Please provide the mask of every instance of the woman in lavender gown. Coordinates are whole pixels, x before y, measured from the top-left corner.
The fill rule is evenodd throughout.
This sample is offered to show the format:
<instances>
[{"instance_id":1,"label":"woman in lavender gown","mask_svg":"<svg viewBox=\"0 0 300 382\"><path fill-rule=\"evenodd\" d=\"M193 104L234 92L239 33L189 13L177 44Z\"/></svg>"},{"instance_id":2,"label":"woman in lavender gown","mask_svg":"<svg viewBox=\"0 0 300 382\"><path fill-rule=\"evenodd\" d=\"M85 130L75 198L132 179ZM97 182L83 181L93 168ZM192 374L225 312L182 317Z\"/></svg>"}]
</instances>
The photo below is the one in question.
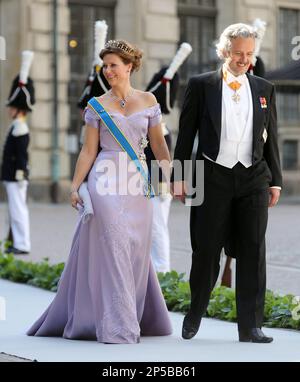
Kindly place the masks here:
<instances>
[{"instance_id":1,"label":"woman in lavender gown","mask_svg":"<svg viewBox=\"0 0 300 382\"><path fill-rule=\"evenodd\" d=\"M77 225L68 260L60 280L57 293L53 301L43 314L28 331L27 335L44 336L59 336L69 339L89 339L104 343L138 343L141 336L161 336L171 334L171 326L166 306L150 257L151 228L152 220L152 204L142 191L144 181L132 162L93 109L87 108L84 114L86 125L85 141L77 162L71 190L71 203L74 208L83 202L77 191L89 171L88 188L94 212L93 216L85 223L81 217ZM130 83L131 72L139 69L142 52L125 41L115 40L108 42L100 54L103 64L103 71L112 89L98 99L135 150L146 170L143 155L147 134L156 159L165 163L164 171L169 171L170 156L161 129L161 108L152 94L133 89ZM101 151L97 156L100 141Z\"/></svg>"}]
</instances>

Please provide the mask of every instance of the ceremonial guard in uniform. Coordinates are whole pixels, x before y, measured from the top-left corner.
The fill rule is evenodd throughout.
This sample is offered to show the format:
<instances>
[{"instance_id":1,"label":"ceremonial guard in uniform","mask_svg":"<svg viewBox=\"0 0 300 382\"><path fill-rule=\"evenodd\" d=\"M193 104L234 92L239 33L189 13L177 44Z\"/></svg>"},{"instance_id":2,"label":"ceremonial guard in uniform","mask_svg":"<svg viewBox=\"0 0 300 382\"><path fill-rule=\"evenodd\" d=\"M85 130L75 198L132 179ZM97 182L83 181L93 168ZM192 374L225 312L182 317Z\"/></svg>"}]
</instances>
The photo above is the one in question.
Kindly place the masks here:
<instances>
[{"instance_id":1,"label":"ceremonial guard in uniform","mask_svg":"<svg viewBox=\"0 0 300 382\"><path fill-rule=\"evenodd\" d=\"M101 21L100 20L95 22L94 37L94 57L91 71L88 76L82 93L80 97L77 105L83 112L86 107L89 100L93 97L98 97L102 95L107 92L111 88L103 74L102 61L99 56L99 52L103 49L106 41L107 31L108 27L105 20ZM83 144L84 134L84 124L82 127L80 138L80 143Z\"/></svg>"},{"instance_id":2,"label":"ceremonial guard in uniform","mask_svg":"<svg viewBox=\"0 0 300 382\"><path fill-rule=\"evenodd\" d=\"M153 219L152 234L151 257L157 272L161 272L165 273L170 271L170 242L168 224L168 220L172 196L167 190L167 180L163 179L162 173L155 161L155 157L151 149L150 144L145 148L145 152L148 168L153 175L150 180L155 190L156 197L151 199L153 204ZM164 115L170 114L174 105L179 84L179 77L177 71L192 50L191 46L187 43L183 43L173 59L170 67L164 67L153 76L147 87L146 91L152 92L160 105L163 116ZM162 122L162 126L164 135L169 151L171 151L171 132L167 127L165 122ZM154 179L156 173L158 176ZM155 173L154 169L158 170Z\"/></svg>"},{"instance_id":3,"label":"ceremonial guard in uniform","mask_svg":"<svg viewBox=\"0 0 300 382\"><path fill-rule=\"evenodd\" d=\"M14 79L9 97L7 101L8 112L13 121L9 129L7 137L4 145L1 175L1 179L4 183L6 189L8 201L11 246L7 250L7 252L17 254L28 254L30 251L30 239L29 214L26 201L29 171L28 166L29 129L26 120L27 113L32 111L32 107L35 102L33 81L28 76L33 57L33 52L29 51L23 51L20 74Z\"/></svg>"},{"instance_id":4,"label":"ceremonial guard in uniform","mask_svg":"<svg viewBox=\"0 0 300 382\"><path fill-rule=\"evenodd\" d=\"M108 27L105 20L101 21L99 20L95 22L94 33L94 56L91 70L86 81L84 88L77 105L81 110L81 116L82 116L86 107L87 107L88 101L94 97L99 97L105 93L111 88L103 73L102 60L99 55L100 51L104 48L106 40ZM89 173L88 173L85 178L78 191L83 201L84 209L78 206L79 212L84 221L89 212L92 208L92 202L87 188L87 184ZM79 139L80 146L84 145L85 129L86 123L83 122ZM99 144L98 153L102 150Z\"/></svg>"}]
</instances>

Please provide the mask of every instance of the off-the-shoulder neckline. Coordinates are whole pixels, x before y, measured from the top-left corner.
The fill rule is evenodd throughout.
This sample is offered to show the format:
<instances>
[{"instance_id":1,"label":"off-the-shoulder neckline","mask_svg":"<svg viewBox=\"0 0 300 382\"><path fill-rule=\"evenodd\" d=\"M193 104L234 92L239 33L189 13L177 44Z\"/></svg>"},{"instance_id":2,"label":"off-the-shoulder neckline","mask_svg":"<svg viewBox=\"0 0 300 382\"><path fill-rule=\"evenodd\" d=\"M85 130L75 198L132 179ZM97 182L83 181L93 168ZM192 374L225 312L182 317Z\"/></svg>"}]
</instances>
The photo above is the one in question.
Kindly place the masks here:
<instances>
[{"instance_id":1,"label":"off-the-shoulder neckline","mask_svg":"<svg viewBox=\"0 0 300 382\"><path fill-rule=\"evenodd\" d=\"M155 107L159 106L159 103L157 103L153 105L140 110L132 113L128 115L125 115L120 112L116 110L106 110L108 114L118 114L125 118L129 118L134 115L139 114L145 111Z\"/></svg>"}]
</instances>

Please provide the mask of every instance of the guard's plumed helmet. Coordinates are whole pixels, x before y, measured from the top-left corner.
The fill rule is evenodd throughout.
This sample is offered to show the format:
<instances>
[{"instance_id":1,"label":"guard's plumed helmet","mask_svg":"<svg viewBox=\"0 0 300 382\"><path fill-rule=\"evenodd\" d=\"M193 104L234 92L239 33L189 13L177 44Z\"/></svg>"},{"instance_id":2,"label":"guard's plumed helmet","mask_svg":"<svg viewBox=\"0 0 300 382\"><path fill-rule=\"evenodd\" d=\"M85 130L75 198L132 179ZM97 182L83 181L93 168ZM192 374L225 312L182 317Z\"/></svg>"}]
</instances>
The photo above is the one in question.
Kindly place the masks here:
<instances>
[{"instance_id":1,"label":"guard's plumed helmet","mask_svg":"<svg viewBox=\"0 0 300 382\"><path fill-rule=\"evenodd\" d=\"M102 67L95 67L92 74L88 76L88 77L85 84L84 89L79 99L77 104L80 109L84 109L87 105L88 101L93 97L99 97L110 89L110 86L107 81L103 74L103 72Z\"/></svg>"},{"instance_id":2,"label":"guard's plumed helmet","mask_svg":"<svg viewBox=\"0 0 300 382\"><path fill-rule=\"evenodd\" d=\"M6 106L11 106L15 107L20 110L28 111L32 111L35 102L34 85L33 80L29 76L29 72L32 62L34 54L32 51L22 51L22 59L20 73L15 78L12 83L12 84L9 96L6 102Z\"/></svg>"},{"instance_id":3,"label":"guard's plumed helmet","mask_svg":"<svg viewBox=\"0 0 300 382\"><path fill-rule=\"evenodd\" d=\"M264 63L262 59L259 55L261 46L266 30L266 22L258 18L253 21L252 25L255 32L256 32L257 36L255 43L255 57L253 65L251 65L248 71L253 74L260 77L264 77L265 75L265 67Z\"/></svg>"},{"instance_id":4,"label":"guard's plumed helmet","mask_svg":"<svg viewBox=\"0 0 300 382\"><path fill-rule=\"evenodd\" d=\"M156 96L157 100L160 105L163 114L169 114L174 105L176 98L177 92L179 85L179 77L177 72L179 68L187 57L192 51L192 47L187 43L182 43L176 54L173 59L169 67L163 67L153 76L146 89L146 91L152 92Z\"/></svg>"},{"instance_id":5,"label":"guard's plumed helmet","mask_svg":"<svg viewBox=\"0 0 300 382\"><path fill-rule=\"evenodd\" d=\"M163 114L169 114L174 105L176 98L177 93L179 86L179 76L176 72L172 80L165 80L164 76L168 68L169 67L163 66L158 72L154 74L145 91L149 91L154 94L156 98L158 103L160 104L161 110ZM169 89L167 84L169 81ZM159 86L155 87L159 82Z\"/></svg>"},{"instance_id":6,"label":"guard's plumed helmet","mask_svg":"<svg viewBox=\"0 0 300 382\"><path fill-rule=\"evenodd\" d=\"M99 97L110 89L109 85L103 74L102 61L99 56L100 51L102 50L105 44L107 33L108 27L105 20L101 21L95 21L94 40L94 57L91 71L85 83L83 91L79 99L77 104L79 108L84 109L87 105L88 101L94 96Z\"/></svg>"}]
</instances>

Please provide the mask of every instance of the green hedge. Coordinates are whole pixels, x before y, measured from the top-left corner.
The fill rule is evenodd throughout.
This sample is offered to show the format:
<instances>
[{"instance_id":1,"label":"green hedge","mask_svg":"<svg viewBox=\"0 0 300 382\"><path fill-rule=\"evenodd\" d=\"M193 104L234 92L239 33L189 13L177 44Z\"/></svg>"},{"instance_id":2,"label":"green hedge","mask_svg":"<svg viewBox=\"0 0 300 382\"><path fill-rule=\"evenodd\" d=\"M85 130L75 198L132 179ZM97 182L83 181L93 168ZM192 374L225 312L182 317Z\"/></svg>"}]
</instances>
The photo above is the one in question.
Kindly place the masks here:
<instances>
[{"instance_id":1,"label":"green hedge","mask_svg":"<svg viewBox=\"0 0 300 382\"><path fill-rule=\"evenodd\" d=\"M271 291L267 290L266 294L264 316L264 326L271 327L286 328L300 330L300 303L298 298L290 294L282 296ZM187 312L189 307L190 295L189 283L184 280L184 274L178 274L175 270L165 274L158 273L160 284L169 310L174 311ZM235 298L235 293L234 289L229 288L222 286L216 286L212 292L206 316L216 318L223 320L236 322L237 316ZM293 310L295 319L292 316Z\"/></svg>"},{"instance_id":2,"label":"green hedge","mask_svg":"<svg viewBox=\"0 0 300 382\"><path fill-rule=\"evenodd\" d=\"M49 290L55 292L57 289L57 285L62 272L64 268L64 263L54 264L56 265L50 265L46 257L42 262L38 263L29 262L21 260L15 259L14 254L3 254L0 247L0 278L7 279L16 282L23 283L34 286ZM5 249L7 246L5 244Z\"/></svg>"},{"instance_id":3,"label":"green hedge","mask_svg":"<svg viewBox=\"0 0 300 382\"><path fill-rule=\"evenodd\" d=\"M56 291L59 278L64 268L64 263L60 263L55 265L50 265L46 257L41 263L28 262L16 259L12 254L3 254L0 248L0 277L6 279L16 282L24 283L52 291ZM293 295L280 296L267 289L264 317L264 326L294 329L300 330L300 306ZM178 274L175 270L165 274L158 273L159 282L169 310L176 312L187 312L190 301L190 292L189 283L184 280L184 274ZM221 286L219 286L213 289L206 316L229 321L236 321L237 315L236 315L235 292L233 289ZM293 309L296 316L292 317Z\"/></svg>"}]
</instances>

